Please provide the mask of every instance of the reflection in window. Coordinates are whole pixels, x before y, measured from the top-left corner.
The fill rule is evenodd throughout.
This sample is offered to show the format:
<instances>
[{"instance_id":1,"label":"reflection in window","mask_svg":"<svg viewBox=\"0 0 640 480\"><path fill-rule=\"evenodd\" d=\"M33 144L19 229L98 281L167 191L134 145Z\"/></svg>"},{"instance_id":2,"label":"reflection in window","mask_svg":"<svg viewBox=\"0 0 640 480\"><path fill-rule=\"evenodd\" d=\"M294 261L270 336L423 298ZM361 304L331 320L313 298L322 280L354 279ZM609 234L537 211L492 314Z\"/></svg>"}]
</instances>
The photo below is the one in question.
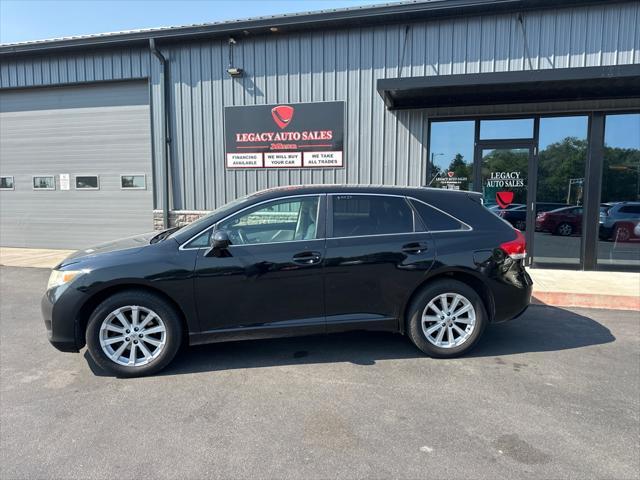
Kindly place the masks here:
<instances>
[{"instance_id":1,"label":"reflection in window","mask_svg":"<svg viewBox=\"0 0 640 480\"><path fill-rule=\"evenodd\" d=\"M457 190L473 190L473 161L475 121L455 121L453 122L432 122L430 128L430 150L427 180L427 186L438 188Z\"/></svg>"},{"instance_id":2,"label":"reflection in window","mask_svg":"<svg viewBox=\"0 0 640 480\"><path fill-rule=\"evenodd\" d=\"M13 190L14 188L14 177L12 176L4 176L0 177L0 189L5 190Z\"/></svg>"},{"instance_id":3,"label":"reflection in window","mask_svg":"<svg viewBox=\"0 0 640 480\"><path fill-rule=\"evenodd\" d=\"M404 198L400 197L366 195L338 195L333 197L333 237L343 237L405 233L414 232L413 212Z\"/></svg>"},{"instance_id":4,"label":"reflection in window","mask_svg":"<svg viewBox=\"0 0 640 480\"><path fill-rule=\"evenodd\" d=\"M98 176L75 176L75 189L98 189L99 185Z\"/></svg>"},{"instance_id":5,"label":"reflection in window","mask_svg":"<svg viewBox=\"0 0 640 480\"><path fill-rule=\"evenodd\" d=\"M463 224L453 217L441 211L416 200L410 200L425 228L430 231L450 231L467 230L469 227Z\"/></svg>"},{"instance_id":6,"label":"reflection in window","mask_svg":"<svg viewBox=\"0 0 640 480\"><path fill-rule=\"evenodd\" d=\"M605 120L605 141L601 193L601 203L599 223L598 264L640 269L640 113L632 114L606 115Z\"/></svg>"},{"instance_id":7,"label":"reflection in window","mask_svg":"<svg viewBox=\"0 0 640 480\"><path fill-rule=\"evenodd\" d=\"M145 175L121 175L121 189L146 189L146 179Z\"/></svg>"},{"instance_id":8,"label":"reflection in window","mask_svg":"<svg viewBox=\"0 0 640 480\"><path fill-rule=\"evenodd\" d=\"M526 119L489 120L482 120L480 123L480 139L518 139L533 138L533 131L534 121L531 117Z\"/></svg>"},{"instance_id":9,"label":"reflection in window","mask_svg":"<svg viewBox=\"0 0 640 480\"><path fill-rule=\"evenodd\" d=\"M584 190L584 178L588 144L587 139L588 117L584 116L540 118L540 124L537 181L535 232L533 257L536 263L559 263L578 264L580 260L582 233L582 209Z\"/></svg>"},{"instance_id":10,"label":"reflection in window","mask_svg":"<svg viewBox=\"0 0 640 480\"><path fill-rule=\"evenodd\" d=\"M218 225L217 229L226 231L233 245L272 243L301 240L310 240L316 238L319 200L318 196L312 196L274 201L264 205L260 205L225 220Z\"/></svg>"},{"instance_id":11,"label":"reflection in window","mask_svg":"<svg viewBox=\"0 0 640 480\"><path fill-rule=\"evenodd\" d=\"M54 176L33 176L33 188L40 190L55 190L55 180Z\"/></svg>"}]
</instances>

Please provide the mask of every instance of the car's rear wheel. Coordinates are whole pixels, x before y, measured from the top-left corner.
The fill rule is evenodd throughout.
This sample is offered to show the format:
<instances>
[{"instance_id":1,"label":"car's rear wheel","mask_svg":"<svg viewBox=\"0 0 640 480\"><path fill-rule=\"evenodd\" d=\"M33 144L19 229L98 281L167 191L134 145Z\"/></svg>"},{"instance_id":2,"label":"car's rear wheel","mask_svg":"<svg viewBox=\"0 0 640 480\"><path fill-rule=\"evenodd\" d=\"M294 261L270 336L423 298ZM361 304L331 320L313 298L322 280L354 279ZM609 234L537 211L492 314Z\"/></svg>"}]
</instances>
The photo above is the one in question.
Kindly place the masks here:
<instances>
[{"instance_id":1,"label":"car's rear wheel","mask_svg":"<svg viewBox=\"0 0 640 480\"><path fill-rule=\"evenodd\" d=\"M106 299L95 309L89 320L86 333L88 350L94 361L105 371L121 377L133 377L153 374L164 368L174 357L181 344L182 332L180 319L174 308L160 296L144 291L132 290L118 293Z\"/></svg>"},{"instance_id":2,"label":"car's rear wheel","mask_svg":"<svg viewBox=\"0 0 640 480\"><path fill-rule=\"evenodd\" d=\"M409 337L418 348L430 356L440 358L455 357L468 352L476 343L484 330L487 320L487 315L483 302L475 290L466 284L455 280L441 280L426 286L416 297L409 308L407 329Z\"/></svg>"},{"instance_id":3,"label":"car's rear wheel","mask_svg":"<svg viewBox=\"0 0 640 480\"><path fill-rule=\"evenodd\" d=\"M556 229L555 233L562 236L570 236L573 232L573 228L570 224L565 222L566 223L561 223Z\"/></svg>"}]
</instances>

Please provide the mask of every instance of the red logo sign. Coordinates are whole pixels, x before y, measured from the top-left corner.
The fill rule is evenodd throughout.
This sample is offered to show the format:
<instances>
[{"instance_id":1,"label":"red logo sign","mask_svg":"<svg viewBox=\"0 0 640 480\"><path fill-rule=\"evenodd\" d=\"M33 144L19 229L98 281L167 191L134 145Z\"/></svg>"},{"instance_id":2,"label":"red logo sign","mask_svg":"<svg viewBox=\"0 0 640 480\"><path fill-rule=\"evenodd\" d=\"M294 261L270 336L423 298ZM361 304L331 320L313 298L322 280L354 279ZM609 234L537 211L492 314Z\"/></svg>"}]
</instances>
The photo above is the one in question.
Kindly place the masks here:
<instances>
[{"instance_id":1,"label":"red logo sign","mask_svg":"<svg viewBox=\"0 0 640 480\"><path fill-rule=\"evenodd\" d=\"M282 129L284 129L290 123L294 113L294 108L290 106L282 105L274 107L271 111L272 116L276 124Z\"/></svg>"},{"instance_id":2,"label":"red logo sign","mask_svg":"<svg viewBox=\"0 0 640 480\"><path fill-rule=\"evenodd\" d=\"M514 192L508 191L504 191L500 192L496 192L496 201L501 208L504 209L509 205L512 203L514 196Z\"/></svg>"},{"instance_id":3,"label":"red logo sign","mask_svg":"<svg viewBox=\"0 0 640 480\"><path fill-rule=\"evenodd\" d=\"M447 174L449 178L452 178L454 176L455 172L451 171L448 171Z\"/></svg>"}]
</instances>

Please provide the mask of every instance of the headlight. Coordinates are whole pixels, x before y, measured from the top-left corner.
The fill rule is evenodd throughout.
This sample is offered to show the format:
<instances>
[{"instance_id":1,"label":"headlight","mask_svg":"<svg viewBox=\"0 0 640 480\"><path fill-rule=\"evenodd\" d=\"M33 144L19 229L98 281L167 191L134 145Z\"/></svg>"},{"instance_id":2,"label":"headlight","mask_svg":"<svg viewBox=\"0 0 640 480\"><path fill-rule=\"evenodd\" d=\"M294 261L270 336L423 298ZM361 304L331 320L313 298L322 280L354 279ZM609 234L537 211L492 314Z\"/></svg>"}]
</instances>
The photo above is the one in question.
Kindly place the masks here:
<instances>
[{"instance_id":1,"label":"headlight","mask_svg":"<svg viewBox=\"0 0 640 480\"><path fill-rule=\"evenodd\" d=\"M49 278L47 286L47 290L69 283L84 273L86 273L86 270L52 270L51 274Z\"/></svg>"}]
</instances>

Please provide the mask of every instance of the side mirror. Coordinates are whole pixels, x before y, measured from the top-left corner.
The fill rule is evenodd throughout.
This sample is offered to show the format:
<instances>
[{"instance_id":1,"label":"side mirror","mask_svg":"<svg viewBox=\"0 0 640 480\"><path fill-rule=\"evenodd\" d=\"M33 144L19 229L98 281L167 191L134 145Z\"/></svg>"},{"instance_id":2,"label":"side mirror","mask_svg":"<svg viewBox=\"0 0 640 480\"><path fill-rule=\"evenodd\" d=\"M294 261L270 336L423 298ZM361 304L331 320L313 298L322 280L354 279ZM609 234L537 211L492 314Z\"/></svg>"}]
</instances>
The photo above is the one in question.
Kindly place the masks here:
<instances>
[{"instance_id":1,"label":"side mirror","mask_svg":"<svg viewBox=\"0 0 640 480\"><path fill-rule=\"evenodd\" d=\"M214 231L211 240L211 248L222 250L227 248L231 244L228 233L223 230L218 231Z\"/></svg>"},{"instance_id":2,"label":"side mirror","mask_svg":"<svg viewBox=\"0 0 640 480\"><path fill-rule=\"evenodd\" d=\"M209 256L220 257L229 256L227 249L231 243L227 232L223 230L218 231L214 231L211 237L210 242L210 247L204 255Z\"/></svg>"}]
</instances>

